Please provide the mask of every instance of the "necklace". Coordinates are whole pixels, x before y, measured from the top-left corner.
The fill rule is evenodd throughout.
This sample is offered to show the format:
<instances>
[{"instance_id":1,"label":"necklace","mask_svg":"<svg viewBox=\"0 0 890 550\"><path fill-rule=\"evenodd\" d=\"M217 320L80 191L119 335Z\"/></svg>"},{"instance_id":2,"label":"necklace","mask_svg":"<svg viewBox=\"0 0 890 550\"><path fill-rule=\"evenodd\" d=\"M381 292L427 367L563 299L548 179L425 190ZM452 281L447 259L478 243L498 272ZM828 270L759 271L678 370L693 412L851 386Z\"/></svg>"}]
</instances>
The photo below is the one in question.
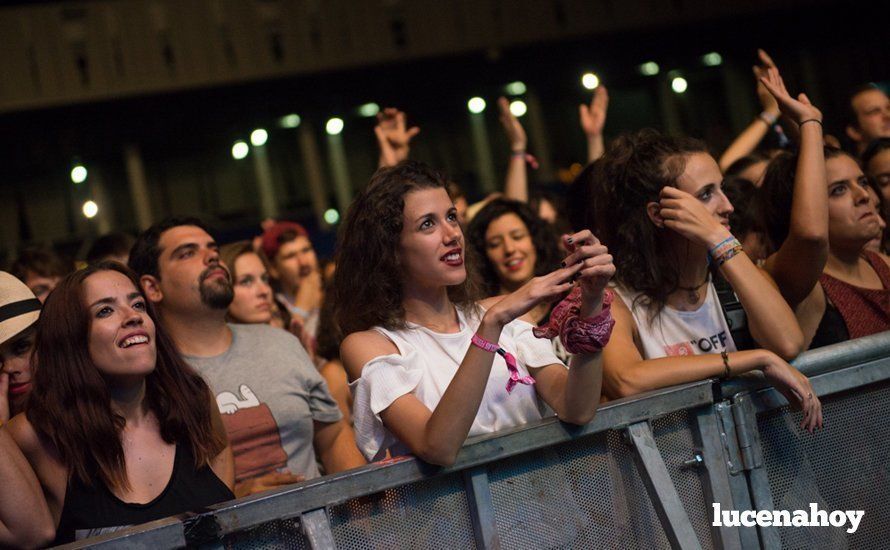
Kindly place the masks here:
<instances>
[{"instance_id":1,"label":"necklace","mask_svg":"<svg viewBox=\"0 0 890 550\"><path fill-rule=\"evenodd\" d=\"M695 286L690 287L678 286L677 288L686 292L686 298L689 304L692 305L697 304L700 298L699 289L710 281L710 273L708 273L703 281L699 284Z\"/></svg>"}]
</instances>

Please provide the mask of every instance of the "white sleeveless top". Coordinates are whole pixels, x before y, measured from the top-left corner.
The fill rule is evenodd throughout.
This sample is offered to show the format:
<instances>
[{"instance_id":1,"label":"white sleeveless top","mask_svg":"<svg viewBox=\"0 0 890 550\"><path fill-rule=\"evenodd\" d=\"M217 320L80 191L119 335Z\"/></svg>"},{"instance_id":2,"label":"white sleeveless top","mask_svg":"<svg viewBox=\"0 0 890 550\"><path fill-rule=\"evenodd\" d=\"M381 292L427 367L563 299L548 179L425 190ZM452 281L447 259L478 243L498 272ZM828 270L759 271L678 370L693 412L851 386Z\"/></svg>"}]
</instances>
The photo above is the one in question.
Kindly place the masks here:
<instances>
[{"instance_id":1,"label":"white sleeveless top","mask_svg":"<svg viewBox=\"0 0 890 550\"><path fill-rule=\"evenodd\" d=\"M656 317L650 321L650 309L643 298L634 305L634 299L641 294L619 286L615 286L614 290L631 312L643 347L642 354L644 359L653 359L671 356L693 355L737 351L722 309L713 282L708 282L705 302L695 311L681 311L666 305Z\"/></svg>"},{"instance_id":2,"label":"white sleeveless top","mask_svg":"<svg viewBox=\"0 0 890 550\"><path fill-rule=\"evenodd\" d=\"M407 329L389 330L379 327L373 328L395 344L400 353L377 357L365 364L360 378L349 384L354 396L353 413L355 434L358 447L369 460L380 460L389 449L393 456L410 454L410 450L400 442L384 426L378 414L401 396L411 393L431 411L435 409L470 347L472 335L477 329L481 319L475 316L468 318L458 307L459 332L443 334L410 323ZM510 375L503 357L496 354L480 406L468 435L475 436L517 426L542 418L544 406L538 399L534 386L517 384L509 395L505 388ZM532 324L516 319L503 328L498 344L516 357L520 376L528 375L528 367L540 367L561 363L554 354L550 340L536 338L532 333Z\"/></svg>"}]
</instances>

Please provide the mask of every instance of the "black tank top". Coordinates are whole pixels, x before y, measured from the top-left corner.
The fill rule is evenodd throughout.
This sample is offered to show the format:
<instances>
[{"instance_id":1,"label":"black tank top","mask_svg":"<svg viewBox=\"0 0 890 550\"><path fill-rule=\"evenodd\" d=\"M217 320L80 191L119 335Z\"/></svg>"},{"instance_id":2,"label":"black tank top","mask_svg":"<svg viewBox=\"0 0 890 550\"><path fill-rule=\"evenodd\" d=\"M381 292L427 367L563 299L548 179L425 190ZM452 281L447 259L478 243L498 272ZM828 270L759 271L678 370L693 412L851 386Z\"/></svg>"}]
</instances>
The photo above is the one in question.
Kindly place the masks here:
<instances>
[{"instance_id":1,"label":"black tank top","mask_svg":"<svg viewBox=\"0 0 890 550\"><path fill-rule=\"evenodd\" d=\"M180 443L176 447L172 475L162 493L150 502L142 504L122 502L97 478L92 486L87 486L73 476L69 482L55 541L56 545L175 515L185 512L194 511L221 502L234 499L234 495L206 464L196 470L194 457L189 445Z\"/></svg>"}]
</instances>

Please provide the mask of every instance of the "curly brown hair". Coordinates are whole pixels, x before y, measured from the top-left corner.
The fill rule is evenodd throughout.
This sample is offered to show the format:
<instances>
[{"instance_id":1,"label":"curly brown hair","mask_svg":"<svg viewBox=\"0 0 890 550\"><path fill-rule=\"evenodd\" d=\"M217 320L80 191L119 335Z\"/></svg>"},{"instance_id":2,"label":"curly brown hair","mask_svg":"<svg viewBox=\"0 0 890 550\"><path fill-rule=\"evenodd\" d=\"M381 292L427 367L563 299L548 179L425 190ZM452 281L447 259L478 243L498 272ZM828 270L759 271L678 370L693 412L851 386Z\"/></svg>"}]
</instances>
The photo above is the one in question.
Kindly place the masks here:
<instances>
[{"instance_id":1,"label":"curly brown hair","mask_svg":"<svg viewBox=\"0 0 890 550\"><path fill-rule=\"evenodd\" d=\"M610 250L616 267L616 279L622 286L640 293L653 307L653 316L661 311L668 297L679 286L679 266L677 260L664 252L663 236L647 215L647 203L659 201L661 189L667 186L676 186L676 180L684 173L687 155L707 151L705 144L695 139L665 136L652 129L645 129L638 132L620 136L609 147L603 157L578 177L589 177L597 235Z\"/></svg>"},{"instance_id":2,"label":"curly brown hair","mask_svg":"<svg viewBox=\"0 0 890 550\"><path fill-rule=\"evenodd\" d=\"M544 275L559 267L560 261L559 239L554 228L537 216L530 206L522 202L506 199L494 199L477 213L467 228L466 237L469 250L474 254L473 263L485 296L496 296L501 290L501 284L495 268L488 259L485 235L490 224L507 214L515 214L525 225L531 237L536 253L536 260L533 276Z\"/></svg>"},{"instance_id":3,"label":"curly brown hair","mask_svg":"<svg viewBox=\"0 0 890 550\"><path fill-rule=\"evenodd\" d=\"M420 162L404 161L392 167L385 167L377 170L364 190L355 198L340 229L335 262L337 266L331 296L334 301L334 317L344 336L378 326L390 329L405 328L403 300L402 274L398 248L403 225L404 198L409 192L432 188L446 188L447 179L437 171ZM469 276L463 283L448 288L449 299L464 310L473 309L478 295L473 278Z\"/></svg>"}]
</instances>

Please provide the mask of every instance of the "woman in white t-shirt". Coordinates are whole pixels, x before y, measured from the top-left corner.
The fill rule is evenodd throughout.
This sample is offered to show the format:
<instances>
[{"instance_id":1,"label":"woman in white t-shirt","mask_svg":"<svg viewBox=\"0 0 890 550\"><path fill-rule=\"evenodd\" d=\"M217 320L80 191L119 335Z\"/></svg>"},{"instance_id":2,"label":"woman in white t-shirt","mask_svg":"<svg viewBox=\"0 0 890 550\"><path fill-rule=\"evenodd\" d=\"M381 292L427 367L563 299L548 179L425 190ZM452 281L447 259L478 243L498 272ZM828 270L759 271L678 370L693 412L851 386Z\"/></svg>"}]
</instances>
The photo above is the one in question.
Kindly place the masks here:
<instances>
[{"instance_id":1,"label":"woman in white t-shirt","mask_svg":"<svg viewBox=\"0 0 890 550\"><path fill-rule=\"evenodd\" d=\"M467 436L500 430L541 418L541 405L548 404L563 421L581 425L591 420L600 401L601 361L596 346L606 342L612 323L604 289L614 270L611 257L588 230L565 238L570 251L563 268L533 279L513 293L476 304L464 261L464 240L453 203L447 193L443 176L419 163L408 161L378 171L352 204L341 231L334 288L336 320L346 336L341 345L341 357L353 384L355 431L360 450L371 460L409 452L432 464L451 465ZM586 325L585 352L577 355L568 370L553 354L549 340L532 335L532 326L518 318L543 301L551 301L572 290L577 278L575 319Z\"/></svg>"},{"instance_id":2,"label":"woman in white t-shirt","mask_svg":"<svg viewBox=\"0 0 890 550\"><path fill-rule=\"evenodd\" d=\"M616 294L613 312L616 323L611 341L604 351L604 395L617 398L671 385L722 376L726 377L757 369L793 403L801 404L805 413L802 425L811 430L821 424L821 406L807 378L786 362L802 351L803 337L796 318L767 274L753 264L730 232L728 218L733 209L722 190L722 176L716 161L696 139L665 137L652 129L619 137L588 174L597 231L616 258ZM720 275L731 287L745 311L751 336L763 349L737 351L712 281Z\"/></svg>"}]
</instances>

